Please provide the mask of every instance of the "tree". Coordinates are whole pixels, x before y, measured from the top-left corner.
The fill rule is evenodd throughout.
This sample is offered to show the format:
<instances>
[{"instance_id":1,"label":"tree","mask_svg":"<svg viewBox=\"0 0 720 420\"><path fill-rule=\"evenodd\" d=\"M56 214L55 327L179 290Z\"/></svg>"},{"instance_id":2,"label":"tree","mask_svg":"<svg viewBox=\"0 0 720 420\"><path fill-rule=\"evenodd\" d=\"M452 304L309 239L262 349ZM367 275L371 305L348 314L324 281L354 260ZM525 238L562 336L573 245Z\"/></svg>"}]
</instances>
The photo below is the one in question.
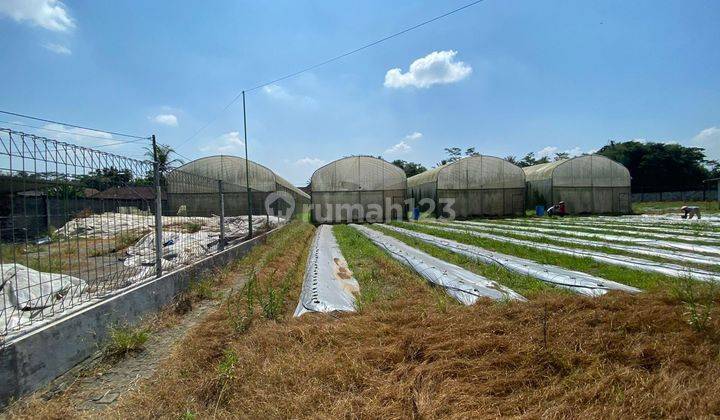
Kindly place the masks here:
<instances>
[{"instance_id":1,"label":"tree","mask_svg":"<svg viewBox=\"0 0 720 420\"><path fill-rule=\"evenodd\" d=\"M518 163L517 157L513 155L508 155L503 159L513 164L517 165Z\"/></svg>"},{"instance_id":2,"label":"tree","mask_svg":"<svg viewBox=\"0 0 720 420\"><path fill-rule=\"evenodd\" d=\"M171 158L171 154L176 154L175 150L169 145L163 145L161 144L156 146L157 160L159 172L163 174L167 173L171 169L173 165L177 164L181 164L184 162L182 160L175 158ZM151 161L154 161L155 155L151 147L146 147L146 156L148 156Z\"/></svg>"},{"instance_id":3,"label":"tree","mask_svg":"<svg viewBox=\"0 0 720 420\"><path fill-rule=\"evenodd\" d=\"M563 159L568 159L570 158L570 154L567 152L559 152L555 154L554 161L565 160Z\"/></svg>"},{"instance_id":4,"label":"tree","mask_svg":"<svg viewBox=\"0 0 720 420\"><path fill-rule=\"evenodd\" d=\"M405 161L400 159L395 160L391 163L404 170L405 173L408 178L410 177L426 171L427 169L422 165L418 163Z\"/></svg>"},{"instance_id":5,"label":"tree","mask_svg":"<svg viewBox=\"0 0 720 420\"><path fill-rule=\"evenodd\" d=\"M446 148L444 149L448 156L446 159L444 159L437 163L437 166L440 166L460 160L463 156L462 148L456 147L452 147L450 148ZM475 151L474 147L465 149L465 156L480 156L480 153Z\"/></svg>"},{"instance_id":6,"label":"tree","mask_svg":"<svg viewBox=\"0 0 720 420\"><path fill-rule=\"evenodd\" d=\"M88 188L92 188L100 191L114 187L121 187L130 184L133 178L133 175L129 169L124 169L120 170L112 166L107 168L99 168L92 171L87 174L78 177L79 182L84 186Z\"/></svg>"},{"instance_id":7,"label":"tree","mask_svg":"<svg viewBox=\"0 0 720 420\"><path fill-rule=\"evenodd\" d=\"M465 152L465 156L480 156L480 153L475 151L475 147L470 147L472 148L467 148Z\"/></svg>"},{"instance_id":8,"label":"tree","mask_svg":"<svg viewBox=\"0 0 720 420\"><path fill-rule=\"evenodd\" d=\"M677 144L655 143L656 142L643 143L635 141L619 142L612 141L596 153L605 156L622 164L629 170L632 178L632 190L636 192L649 192L690 190L702 188L702 180L709 178L711 173L712 162L705 159L704 149L695 147L687 147Z\"/></svg>"},{"instance_id":9,"label":"tree","mask_svg":"<svg viewBox=\"0 0 720 420\"><path fill-rule=\"evenodd\" d=\"M543 156L542 158L538 159L535 158L535 153L531 152L525 155L517 164L521 167L526 167L541 164L548 163L549 161L548 156Z\"/></svg>"}]
</instances>

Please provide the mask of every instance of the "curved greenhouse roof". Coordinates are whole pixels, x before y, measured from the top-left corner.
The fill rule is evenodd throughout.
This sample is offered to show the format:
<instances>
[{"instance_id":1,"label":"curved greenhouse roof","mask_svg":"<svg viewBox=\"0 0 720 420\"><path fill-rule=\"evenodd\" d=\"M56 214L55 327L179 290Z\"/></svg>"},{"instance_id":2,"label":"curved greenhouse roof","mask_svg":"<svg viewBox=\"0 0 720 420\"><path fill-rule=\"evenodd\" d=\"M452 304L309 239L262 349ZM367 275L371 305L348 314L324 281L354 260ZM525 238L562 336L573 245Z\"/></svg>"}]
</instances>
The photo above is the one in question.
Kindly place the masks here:
<instances>
[{"instance_id":1,"label":"curved greenhouse roof","mask_svg":"<svg viewBox=\"0 0 720 420\"><path fill-rule=\"evenodd\" d=\"M246 172L246 159L237 156L217 155L202 158L186 163L175 170L168 175L168 182L173 183L173 177L179 174L189 174L225 182L223 187L226 192L236 191L244 192L246 187L246 173L249 173L249 183L251 190L266 192L276 191L279 185L303 197L310 199L308 195L268 168L255 162L250 161Z\"/></svg>"},{"instance_id":2,"label":"curved greenhouse roof","mask_svg":"<svg viewBox=\"0 0 720 420\"><path fill-rule=\"evenodd\" d=\"M352 156L336 160L316 170L312 175L311 184L313 193L327 191L371 191L394 190L406 190L406 175L402 169L384 160L369 156Z\"/></svg>"},{"instance_id":3,"label":"curved greenhouse roof","mask_svg":"<svg viewBox=\"0 0 720 420\"><path fill-rule=\"evenodd\" d=\"M480 155L463 158L457 161L440 166L409 178L408 183L408 188L428 183L437 183L437 189L485 189L508 188L525 188L525 174L521 168L503 159L491 156Z\"/></svg>"},{"instance_id":4,"label":"curved greenhouse roof","mask_svg":"<svg viewBox=\"0 0 720 420\"><path fill-rule=\"evenodd\" d=\"M601 155L586 155L523 168L527 182L552 179L555 186L592 186L623 187L630 186L631 178L628 169L621 164Z\"/></svg>"}]
</instances>

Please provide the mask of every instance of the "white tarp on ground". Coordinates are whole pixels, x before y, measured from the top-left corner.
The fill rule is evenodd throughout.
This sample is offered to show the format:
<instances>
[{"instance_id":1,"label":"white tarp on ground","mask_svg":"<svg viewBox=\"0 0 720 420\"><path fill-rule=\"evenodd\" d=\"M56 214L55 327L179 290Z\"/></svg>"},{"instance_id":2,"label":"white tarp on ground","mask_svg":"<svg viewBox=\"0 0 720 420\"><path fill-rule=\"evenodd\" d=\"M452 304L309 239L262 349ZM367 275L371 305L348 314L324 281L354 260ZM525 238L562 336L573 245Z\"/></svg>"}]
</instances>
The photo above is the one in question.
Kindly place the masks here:
<instances>
[{"instance_id":1,"label":"white tarp on ground","mask_svg":"<svg viewBox=\"0 0 720 420\"><path fill-rule=\"evenodd\" d=\"M482 229L486 231L493 233L518 235L527 238L534 238L568 242L572 244L600 248L606 248L624 251L642 255L661 257L670 260L686 263L693 263L720 266L720 258L709 256L674 250L655 249L645 248L638 246L617 244L612 242L595 241L576 238L567 238L548 233L539 233L514 230L515 226L496 224L497 228ZM462 225L464 229L468 225Z\"/></svg>"},{"instance_id":2,"label":"white tarp on ground","mask_svg":"<svg viewBox=\"0 0 720 420\"><path fill-rule=\"evenodd\" d=\"M164 272L196 261L218 250L220 234L219 225L219 218L205 218L215 222L215 224L208 223L198 232L189 233L163 229L162 267ZM156 256L155 233L151 232L142 237L137 243L127 249L128 256L123 263L127 267L140 267L142 271L129 279L130 283L146 278L155 274L155 260ZM247 216L225 217L225 235L226 239L234 238L235 240L244 238L248 233ZM285 220L274 216L252 216L253 229L260 230L271 229L280 225Z\"/></svg>"},{"instance_id":3,"label":"white tarp on ground","mask_svg":"<svg viewBox=\"0 0 720 420\"><path fill-rule=\"evenodd\" d=\"M359 284L350 271L329 225L321 225L317 229L308 258L299 302L293 316L298 317L308 312L320 312L324 313L338 311L355 312L355 301L354 294L359 292Z\"/></svg>"},{"instance_id":4,"label":"white tarp on ground","mask_svg":"<svg viewBox=\"0 0 720 420\"><path fill-rule=\"evenodd\" d=\"M535 226L553 227L557 229L566 230L570 230L577 228L593 232L606 233L625 235L641 235L648 239L666 239L691 242L700 242L712 244L720 244L720 238L697 236L693 236L688 232L683 232L683 234L675 233L671 234L666 231L661 233L657 232L643 232L623 230L611 227L602 227L592 226L586 222L580 223L563 223L550 220L536 219L504 219L503 222L514 225Z\"/></svg>"},{"instance_id":5,"label":"white tarp on ground","mask_svg":"<svg viewBox=\"0 0 720 420\"><path fill-rule=\"evenodd\" d=\"M644 225L634 220L628 221L617 221L603 220L593 217L584 217L580 218L564 218L544 221L546 224L561 225L585 226L613 228L623 230L633 230L637 233L650 232L672 233L696 237L701 240L705 237L716 238L720 238L720 232L706 230L702 225L693 225L686 229L677 228L673 225L665 226L660 226ZM534 223L538 219L532 219ZM693 231L692 226L696 226Z\"/></svg>"},{"instance_id":6,"label":"white tarp on ground","mask_svg":"<svg viewBox=\"0 0 720 420\"><path fill-rule=\"evenodd\" d=\"M612 235L608 235L597 233L574 231L568 231L544 227L531 227L527 226L513 225L512 230L542 233L552 233L570 240L571 237L580 237L609 242L622 242L645 246L652 249L659 248L667 248L700 253L720 255L720 247L715 247L707 245L697 245L681 242L676 242L665 240L656 240L630 236ZM498 228L499 224L495 223L490 223L469 221L467 222L458 221L455 223L478 227L491 228Z\"/></svg>"},{"instance_id":7,"label":"white tarp on ground","mask_svg":"<svg viewBox=\"0 0 720 420\"><path fill-rule=\"evenodd\" d=\"M647 272L654 272L674 277L687 278L703 281L720 281L720 273L692 268L669 263L664 263L623 255L616 255L581 249L571 248L502 236L470 230L464 225L452 225L462 227L462 229L439 227L440 230L458 233L466 233L475 236L529 247L579 257L586 257L607 264L621 266ZM513 233L512 230L494 230L499 233Z\"/></svg>"},{"instance_id":8,"label":"white tarp on ground","mask_svg":"<svg viewBox=\"0 0 720 420\"><path fill-rule=\"evenodd\" d=\"M638 221L642 223L660 224L664 224L681 226L704 225L710 227L720 227L720 215L703 215L701 219L681 219L679 213L656 215L646 214L638 215L616 216L598 216L598 219L606 219L619 220Z\"/></svg>"},{"instance_id":9,"label":"white tarp on ground","mask_svg":"<svg viewBox=\"0 0 720 420\"><path fill-rule=\"evenodd\" d=\"M364 226L352 224L352 226L366 236L379 247L386 250L392 257L415 271L431 283L444 288L449 295L465 305L472 305L480 298L485 297L495 300L526 300L522 296L510 289L496 282L452 264L448 263L409 246L401 241Z\"/></svg>"},{"instance_id":10,"label":"white tarp on ground","mask_svg":"<svg viewBox=\"0 0 720 420\"><path fill-rule=\"evenodd\" d=\"M103 238L112 238L120 234L133 231L155 229L155 217L151 215L130 214L107 212L100 214L94 214L87 217L74 219L68 222L62 227L56 230L57 235ZM200 225L201 230L220 233L220 216L204 217L172 216L162 216L163 229L180 229L189 224L195 224ZM235 216L231 217L225 216L225 222L226 236L230 236L232 231L246 236L248 229L248 216ZM262 228L269 219L272 228L276 226L281 219L275 216L252 215L253 228Z\"/></svg>"},{"instance_id":11,"label":"white tarp on ground","mask_svg":"<svg viewBox=\"0 0 720 420\"><path fill-rule=\"evenodd\" d=\"M384 226L387 228L459 254L484 263L502 266L510 271L529 276L556 286L566 288L585 295L596 296L604 294L610 290L617 290L629 292L640 292L636 288L580 272L540 263L518 257L502 254L475 246L469 245L423 233L393 226Z\"/></svg>"},{"instance_id":12,"label":"white tarp on ground","mask_svg":"<svg viewBox=\"0 0 720 420\"><path fill-rule=\"evenodd\" d=\"M0 265L1 279L0 288L2 292L2 297L0 303L0 327L5 327L9 330L19 325L29 322L32 315L39 311L62 311L63 301L78 298L86 287L85 281L66 274L40 272L19 264L9 263Z\"/></svg>"}]
</instances>

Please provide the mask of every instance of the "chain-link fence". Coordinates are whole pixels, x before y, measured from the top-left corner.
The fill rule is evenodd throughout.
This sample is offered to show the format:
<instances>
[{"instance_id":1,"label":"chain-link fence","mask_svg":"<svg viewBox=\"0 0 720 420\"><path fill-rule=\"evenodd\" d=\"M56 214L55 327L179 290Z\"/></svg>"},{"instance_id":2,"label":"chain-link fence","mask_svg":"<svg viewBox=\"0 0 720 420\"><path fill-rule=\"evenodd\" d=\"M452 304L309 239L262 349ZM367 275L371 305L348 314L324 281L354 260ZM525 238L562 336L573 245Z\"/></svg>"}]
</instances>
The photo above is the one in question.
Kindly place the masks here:
<instances>
[{"instance_id":1,"label":"chain-link fence","mask_svg":"<svg viewBox=\"0 0 720 420\"><path fill-rule=\"evenodd\" d=\"M277 226L283 219L267 214L260 194L251 191L249 206L246 187L238 185L226 185L219 180L164 167L151 161L143 161L0 127L0 338L27 331L27 327L68 312L71 308L112 295L121 289L192 263L224 248ZM237 199L244 199L246 204L238 205ZM249 207L253 216L248 218Z\"/></svg>"}]
</instances>

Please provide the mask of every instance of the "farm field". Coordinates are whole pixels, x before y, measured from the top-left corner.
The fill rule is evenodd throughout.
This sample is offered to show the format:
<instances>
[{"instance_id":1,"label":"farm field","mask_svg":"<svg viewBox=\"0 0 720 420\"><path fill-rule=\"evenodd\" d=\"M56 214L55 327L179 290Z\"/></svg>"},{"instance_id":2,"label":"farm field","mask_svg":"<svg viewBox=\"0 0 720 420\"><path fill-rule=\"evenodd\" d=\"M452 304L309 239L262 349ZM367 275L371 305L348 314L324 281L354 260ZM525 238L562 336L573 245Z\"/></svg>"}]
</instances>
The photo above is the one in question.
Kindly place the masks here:
<instances>
[{"instance_id":1,"label":"farm field","mask_svg":"<svg viewBox=\"0 0 720 420\"><path fill-rule=\"evenodd\" d=\"M703 214L720 214L720 210L717 201L699 201L693 202L671 201L664 201L660 202L639 202L633 203L633 211L637 214L662 214L675 212L678 213L680 208L685 205L699 206Z\"/></svg>"},{"instance_id":2,"label":"farm field","mask_svg":"<svg viewBox=\"0 0 720 420\"><path fill-rule=\"evenodd\" d=\"M611 417L710 416L720 414L720 387L715 379L720 371L720 290L712 281L692 279L698 275L720 276L715 250L720 250L719 226L713 222L672 224L673 228L699 240L643 239L660 233L650 230L623 234L620 225L654 227L667 225L633 217L595 218L477 220L445 223L432 220L369 225L371 230L515 291L527 301L482 298L467 307L379 247L354 225L335 225L331 231L360 288L355 297L356 312L312 313L294 318L315 226L299 220L274 233L267 244L257 247L237 265L249 280L242 289L225 292L216 308L171 347L153 375L127 390L103 411L76 411L72 387L47 401L38 396L17 403L9 413L21 417L67 417L81 415L126 418L131 416L188 418L223 417L475 417L517 416L548 417ZM588 293L563 283L521 274L516 268L504 265L501 256L553 267L560 275L571 271L605 281ZM491 251L499 263L490 264L456 250ZM599 230L582 230L576 222L590 223ZM631 249L656 251L655 255L635 253ZM610 288L614 283L625 288L631 292ZM575 249L577 254L559 252L565 248ZM602 235L625 238L608 240Z\"/></svg>"}]
</instances>

